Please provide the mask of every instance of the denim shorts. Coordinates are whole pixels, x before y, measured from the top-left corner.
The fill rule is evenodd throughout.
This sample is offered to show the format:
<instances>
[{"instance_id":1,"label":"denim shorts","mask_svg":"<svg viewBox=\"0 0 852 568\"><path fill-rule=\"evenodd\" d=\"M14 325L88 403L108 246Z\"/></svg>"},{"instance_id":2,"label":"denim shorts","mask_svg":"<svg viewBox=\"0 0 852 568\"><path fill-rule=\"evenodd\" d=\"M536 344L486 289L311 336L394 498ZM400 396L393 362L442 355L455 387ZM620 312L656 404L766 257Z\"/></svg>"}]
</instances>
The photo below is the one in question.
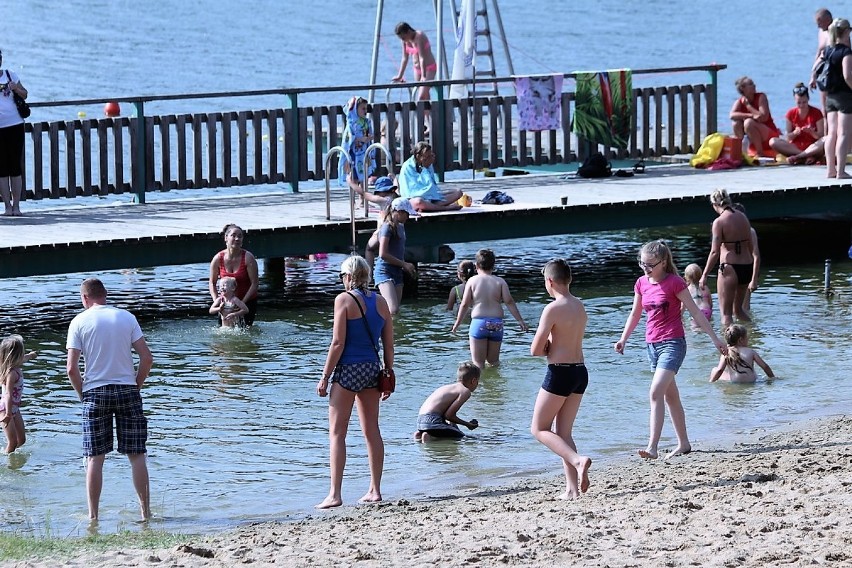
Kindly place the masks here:
<instances>
[{"instance_id":1,"label":"denim shorts","mask_svg":"<svg viewBox=\"0 0 852 568\"><path fill-rule=\"evenodd\" d=\"M395 286L403 285L403 268L388 264L381 259L376 259L374 275L374 281L377 286L388 281L393 281Z\"/></svg>"},{"instance_id":2,"label":"denim shorts","mask_svg":"<svg viewBox=\"0 0 852 568\"><path fill-rule=\"evenodd\" d=\"M143 406L139 388L134 385L104 385L84 392L82 397L83 409L83 437L84 455L88 457L106 454L113 450L113 419L117 428L118 451L123 454L135 454L146 453L147 427L147 420L143 413Z\"/></svg>"},{"instance_id":3,"label":"denim shorts","mask_svg":"<svg viewBox=\"0 0 852 568\"><path fill-rule=\"evenodd\" d=\"M647 348L649 360L652 371L655 371L660 368L676 372L678 371L685 358L687 347L686 338L676 338L647 344Z\"/></svg>"}]
</instances>

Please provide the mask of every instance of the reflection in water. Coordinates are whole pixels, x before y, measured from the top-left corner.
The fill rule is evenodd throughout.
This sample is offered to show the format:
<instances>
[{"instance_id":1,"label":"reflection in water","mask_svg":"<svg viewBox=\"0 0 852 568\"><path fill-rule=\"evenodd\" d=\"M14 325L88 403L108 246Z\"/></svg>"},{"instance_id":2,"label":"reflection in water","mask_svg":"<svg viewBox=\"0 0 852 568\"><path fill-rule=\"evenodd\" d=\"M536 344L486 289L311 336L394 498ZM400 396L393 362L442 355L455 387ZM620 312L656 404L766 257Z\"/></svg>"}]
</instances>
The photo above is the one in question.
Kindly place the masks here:
<instances>
[{"instance_id":1,"label":"reflection in water","mask_svg":"<svg viewBox=\"0 0 852 568\"><path fill-rule=\"evenodd\" d=\"M156 528L188 532L254 520L278 519L302 514L327 493L327 400L318 398L314 388L327 350L340 254L323 264L298 260L285 263L283 285L271 275L264 276L258 323L248 332L219 330L208 313L205 264L104 274L112 302L138 313L156 363L143 394L150 427L149 460ZM383 489L387 499L447 494L460 486L488 485L516 475L543 472L561 476L559 462L529 436L532 407L545 371L545 360L528 356L531 337L511 325L506 332L499 368L489 368L463 411L482 425L460 443L425 445L412 441L418 408L432 390L453 380L458 363L469 358L466 328L450 335L454 315L443 310L449 288L456 283L455 267L424 265L419 298L406 301L395 324L398 391L381 405L380 422L387 450ZM698 447L719 437L848 406L850 396L845 384L852 362L838 356L852 341L848 321L852 291L849 264L835 265L836 294L827 300L821 293L822 261L790 268L768 266L763 282L753 299L755 322L750 326L751 342L784 380L747 385L708 384L709 370L719 361L704 335L688 332L689 352L678 378L690 435ZM584 350L591 380L575 425L575 439L585 453L600 456L629 456L647 437L647 362L642 338L635 333L622 357L612 350L632 301L636 247L653 235L646 233L618 233L491 243L525 320L536 322L547 300L538 270L549 257L568 256L576 266L573 292L584 300L589 318ZM3 331L20 330L40 358L26 365L24 408L29 438L24 452L0 464L0 515L11 529L38 534L48 523L56 534L85 534L85 501L79 418L80 406L64 375L66 324L80 309L77 291L81 275L2 281L0 287L14 309L0 314ZM102 503L101 532L132 526L135 510L119 480L129 477L126 460L109 459ZM343 501L353 503L368 480L366 450L355 420L351 434ZM687 235L674 238L679 266L706 255L706 238ZM481 243L454 246L460 258L471 258ZM672 434L666 425L661 444L672 444ZM59 312L40 321L50 308Z\"/></svg>"}]
</instances>

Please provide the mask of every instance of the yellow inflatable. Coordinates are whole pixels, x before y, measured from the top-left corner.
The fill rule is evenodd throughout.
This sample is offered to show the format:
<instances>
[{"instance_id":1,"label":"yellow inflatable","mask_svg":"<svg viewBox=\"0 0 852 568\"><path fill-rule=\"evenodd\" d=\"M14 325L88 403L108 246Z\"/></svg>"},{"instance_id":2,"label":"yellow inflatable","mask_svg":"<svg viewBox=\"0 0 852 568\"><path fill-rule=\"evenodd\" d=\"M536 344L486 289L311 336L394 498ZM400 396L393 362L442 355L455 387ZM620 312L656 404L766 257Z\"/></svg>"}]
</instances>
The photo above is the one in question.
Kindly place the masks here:
<instances>
[{"instance_id":1,"label":"yellow inflatable","mask_svg":"<svg viewBox=\"0 0 852 568\"><path fill-rule=\"evenodd\" d=\"M703 168L708 166L718 159L724 145L725 135L717 132L709 135L705 138L698 150L690 160L691 167Z\"/></svg>"}]
</instances>

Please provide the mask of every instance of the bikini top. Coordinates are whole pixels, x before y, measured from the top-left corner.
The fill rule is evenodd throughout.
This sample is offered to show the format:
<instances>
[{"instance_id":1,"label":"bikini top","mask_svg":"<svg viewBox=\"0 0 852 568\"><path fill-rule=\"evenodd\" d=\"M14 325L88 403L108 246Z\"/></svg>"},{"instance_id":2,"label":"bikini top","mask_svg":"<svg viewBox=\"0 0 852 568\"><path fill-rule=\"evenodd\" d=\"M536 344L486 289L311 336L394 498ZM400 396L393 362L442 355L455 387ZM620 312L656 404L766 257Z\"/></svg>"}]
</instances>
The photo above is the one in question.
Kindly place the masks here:
<instances>
[{"instance_id":1,"label":"bikini top","mask_svg":"<svg viewBox=\"0 0 852 568\"><path fill-rule=\"evenodd\" d=\"M734 253L737 254L741 254L742 252L742 248L741 243L746 242L749 240L747 239L742 239L744 240L728 241L722 241L722 244L734 244Z\"/></svg>"}]
</instances>

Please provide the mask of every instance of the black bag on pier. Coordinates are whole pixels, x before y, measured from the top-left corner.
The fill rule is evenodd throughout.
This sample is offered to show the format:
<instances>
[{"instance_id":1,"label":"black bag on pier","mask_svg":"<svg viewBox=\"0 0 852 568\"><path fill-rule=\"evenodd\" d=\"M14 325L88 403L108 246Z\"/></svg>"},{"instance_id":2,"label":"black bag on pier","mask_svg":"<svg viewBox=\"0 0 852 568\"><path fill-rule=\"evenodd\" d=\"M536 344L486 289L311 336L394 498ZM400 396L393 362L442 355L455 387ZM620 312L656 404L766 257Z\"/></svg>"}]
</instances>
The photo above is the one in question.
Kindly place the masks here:
<instances>
[{"instance_id":1,"label":"black bag on pier","mask_svg":"<svg viewBox=\"0 0 852 568\"><path fill-rule=\"evenodd\" d=\"M599 152L595 152L589 156L577 170L577 174L584 178L603 178L612 176L611 166L608 160Z\"/></svg>"}]
</instances>

